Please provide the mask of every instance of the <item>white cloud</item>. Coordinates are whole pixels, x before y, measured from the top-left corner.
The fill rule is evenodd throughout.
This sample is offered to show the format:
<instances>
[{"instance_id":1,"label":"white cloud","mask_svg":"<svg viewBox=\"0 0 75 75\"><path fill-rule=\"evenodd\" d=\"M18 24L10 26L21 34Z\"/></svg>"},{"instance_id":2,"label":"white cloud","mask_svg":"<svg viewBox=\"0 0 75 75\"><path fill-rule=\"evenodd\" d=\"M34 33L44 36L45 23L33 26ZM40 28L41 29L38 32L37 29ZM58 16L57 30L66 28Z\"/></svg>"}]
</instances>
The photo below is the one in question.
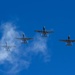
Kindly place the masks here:
<instances>
[{"instance_id":1,"label":"white cloud","mask_svg":"<svg viewBox=\"0 0 75 75\"><path fill-rule=\"evenodd\" d=\"M21 45L20 41L16 40L15 38L20 36L19 33L20 32L16 30L16 26L14 24L10 23L4 23L6 24L2 24L1 28L2 26L2 29L3 33L2 31L1 45L0 43L1 46L5 44L5 42L9 43L7 44L11 46L16 46L14 49L13 47L8 51L4 48L1 47L0 50L0 65L4 65L5 66L9 64L9 67L4 67L4 70L6 72L8 73L6 74L11 73L16 73L20 71L21 70L26 68L27 69L31 63L31 61L33 57L34 56L38 55L42 55L43 56L45 61L48 61L46 60L50 58L49 57L47 45L47 38L44 38L38 35L35 35L33 40L30 44L29 42L27 47L26 45L25 47ZM7 71L5 68L8 68Z\"/></svg>"},{"instance_id":2,"label":"white cloud","mask_svg":"<svg viewBox=\"0 0 75 75\"><path fill-rule=\"evenodd\" d=\"M36 56L37 55L41 55L44 59L45 62L49 61L50 57L48 52L47 43L48 39L45 37L41 37L41 36L37 34L37 35L34 36L34 40L33 41L26 49L29 53L33 53L31 54Z\"/></svg>"}]
</instances>

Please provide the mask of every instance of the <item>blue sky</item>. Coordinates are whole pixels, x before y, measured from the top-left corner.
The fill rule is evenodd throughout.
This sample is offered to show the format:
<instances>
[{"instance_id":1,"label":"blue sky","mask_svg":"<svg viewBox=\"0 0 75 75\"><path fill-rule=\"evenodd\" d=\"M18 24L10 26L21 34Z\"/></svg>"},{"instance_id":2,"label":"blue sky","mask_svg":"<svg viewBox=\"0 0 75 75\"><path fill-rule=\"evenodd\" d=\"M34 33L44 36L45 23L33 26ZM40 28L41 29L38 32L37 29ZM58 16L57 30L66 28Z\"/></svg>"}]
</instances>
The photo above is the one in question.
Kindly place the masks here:
<instances>
[{"instance_id":1,"label":"blue sky","mask_svg":"<svg viewBox=\"0 0 75 75\"><path fill-rule=\"evenodd\" d=\"M75 42L72 47L67 47L65 43L59 42L59 39L67 39L67 36L70 35L72 39L75 39L75 8L75 1L73 0L50 0L26 0L28 1L22 0L1 0L0 3L0 24L7 22L10 22L15 23L16 26L18 30L25 32L26 35L30 37L33 37L36 33L33 31L36 29L42 29L43 25L44 26L49 30L49 29L53 29L54 31L54 33L49 36L47 40L47 45L49 53L48 53L51 57L50 56L50 61L45 63L43 60L43 56L41 59L39 55L33 58L31 63L28 69L24 69L17 73L19 75L50 75L75 75ZM0 73L1 75L5 75L5 73L1 72ZM0 67L1 70L3 68L1 67ZM1 34L0 36L1 38Z\"/></svg>"}]
</instances>

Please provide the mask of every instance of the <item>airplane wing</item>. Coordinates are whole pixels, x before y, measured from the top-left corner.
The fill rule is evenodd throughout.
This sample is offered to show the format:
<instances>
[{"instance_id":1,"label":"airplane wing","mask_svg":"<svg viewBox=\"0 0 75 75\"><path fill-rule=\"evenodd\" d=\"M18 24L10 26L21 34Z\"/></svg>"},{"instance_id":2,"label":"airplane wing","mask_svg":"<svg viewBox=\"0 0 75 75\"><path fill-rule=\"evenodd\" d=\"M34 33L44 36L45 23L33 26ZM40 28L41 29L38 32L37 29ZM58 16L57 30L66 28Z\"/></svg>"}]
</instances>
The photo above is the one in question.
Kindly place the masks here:
<instances>
[{"instance_id":1,"label":"airplane wing","mask_svg":"<svg viewBox=\"0 0 75 75\"><path fill-rule=\"evenodd\" d=\"M68 42L68 40L60 40L58 41L64 42Z\"/></svg>"},{"instance_id":2,"label":"airplane wing","mask_svg":"<svg viewBox=\"0 0 75 75\"><path fill-rule=\"evenodd\" d=\"M21 40L24 38L15 38Z\"/></svg>"},{"instance_id":3,"label":"airplane wing","mask_svg":"<svg viewBox=\"0 0 75 75\"><path fill-rule=\"evenodd\" d=\"M32 40L34 38L17 38L15 39L24 40Z\"/></svg>"},{"instance_id":4,"label":"airplane wing","mask_svg":"<svg viewBox=\"0 0 75 75\"><path fill-rule=\"evenodd\" d=\"M10 48L13 47L17 47L15 46L0 46L5 48L9 47Z\"/></svg>"},{"instance_id":5,"label":"airplane wing","mask_svg":"<svg viewBox=\"0 0 75 75\"><path fill-rule=\"evenodd\" d=\"M8 46L0 46L6 48Z\"/></svg>"},{"instance_id":6,"label":"airplane wing","mask_svg":"<svg viewBox=\"0 0 75 75\"><path fill-rule=\"evenodd\" d=\"M53 33L55 31L50 30L52 31L46 31L46 33Z\"/></svg>"},{"instance_id":7,"label":"airplane wing","mask_svg":"<svg viewBox=\"0 0 75 75\"><path fill-rule=\"evenodd\" d=\"M32 40L34 38L23 38L26 40Z\"/></svg>"},{"instance_id":8,"label":"airplane wing","mask_svg":"<svg viewBox=\"0 0 75 75\"><path fill-rule=\"evenodd\" d=\"M17 46L8 46L10 48L15 47Z\"/></svg>"},{"instance_id":9,"label":"airplane wing","mask_svg":"<svg viewBox=\"0 0 75 75\"><path fill-rule=\"evenodd\" d=\"M44 31L40 30L35 30L35 32L39 32L42 33Z\"/></svg>"},{"instance_id":10,"label":"airplane wing","mask_svg":"<svg viewBox=\"0 0 75 75\"><path fill-rule=\"evenodd\" d=\"M59 40L63 42L68 42L68 40ZM75 40L70 40L70 42L75 42Z\"/></svg>"},{"instance_id":11,"label":"airplane wing","mask_svg":"<svg viewBox=\"0 0 75 75\"><path fill-rule=\"evenodd\" d=\"M75 40L70 40L71 42L75 42Z\"/></svg>"}]
</instances>

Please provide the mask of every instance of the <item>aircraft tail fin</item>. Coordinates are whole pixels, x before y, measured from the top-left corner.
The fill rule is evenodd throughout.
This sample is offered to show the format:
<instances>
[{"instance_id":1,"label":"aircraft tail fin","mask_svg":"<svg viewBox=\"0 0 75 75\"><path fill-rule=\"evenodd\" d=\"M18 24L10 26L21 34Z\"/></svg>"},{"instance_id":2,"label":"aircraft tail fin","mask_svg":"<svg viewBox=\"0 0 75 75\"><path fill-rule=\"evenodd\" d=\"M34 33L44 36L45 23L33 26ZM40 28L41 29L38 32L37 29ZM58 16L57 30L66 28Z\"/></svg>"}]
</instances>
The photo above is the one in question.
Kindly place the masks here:
<instances>
[{"instance_id":1,"label":"aircraft tail fin","mask_svg":"<svg viewBox=\"0 0 75 75\"><path fill-rule=\"evenodd\" d=\"M43 30L45 30L45 26L43 26Z\"/></svg>"}]
</instances>

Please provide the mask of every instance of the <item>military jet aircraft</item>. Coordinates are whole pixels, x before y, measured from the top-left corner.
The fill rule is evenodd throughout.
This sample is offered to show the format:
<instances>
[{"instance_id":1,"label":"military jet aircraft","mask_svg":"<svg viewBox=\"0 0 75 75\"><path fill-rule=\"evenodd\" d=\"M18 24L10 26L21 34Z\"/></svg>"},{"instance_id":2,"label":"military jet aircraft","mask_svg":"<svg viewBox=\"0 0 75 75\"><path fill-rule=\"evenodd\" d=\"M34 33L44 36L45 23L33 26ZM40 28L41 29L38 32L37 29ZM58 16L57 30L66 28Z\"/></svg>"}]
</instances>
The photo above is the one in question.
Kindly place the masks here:
<instances>
[{"instance_id":1,"label":"military jet aircraft","mask_svg":"<svg viewBox=\"0 0 75 75\"><path fill-rule=\"evenodd\" d=\"M27 44L28 42L28 40L32 40L34 38L29 38L25 37L24 33L22 33L22 37L20 38L15 38L22 41L22 43Z\"/></svg>"},{"instance_id":2,"label":"military jet aircraft","mask_svg":"<svg viewBox=\"0 0 75 75\"><path fill-rule=\"evenodd\" d=\"M55 32L52 30L48 31L48 29L47 31L44 25L43 30L35 30L35 32L43 33L41 34L45 37L47 37L47 34Z\"/></svg>"},{"instance_id":3,"label":"military jet aircraft","mask_svg":"<svg viewBox=\"0 0 75 75\"><path fill-rule=\"evenodd\" d=\"M4 43L6 44L0 47L4 47L8 52L10 49L10 48L15 47L17 46L11 46L7 44L7 42Z\"/></svg>"},{"instance_id":4,"label":"military jet aircraft","mask_svg":"<svg viewBox=\"0 0 75 75\"><path fill-rule=\"evenodd\" d=\"M67 40L60 40L60 41L68 43L65 45L69 46L72 46L72 42L75 42L75 40L71 40L70 37L69 35Z\"/></svg>"}]
</instances>

